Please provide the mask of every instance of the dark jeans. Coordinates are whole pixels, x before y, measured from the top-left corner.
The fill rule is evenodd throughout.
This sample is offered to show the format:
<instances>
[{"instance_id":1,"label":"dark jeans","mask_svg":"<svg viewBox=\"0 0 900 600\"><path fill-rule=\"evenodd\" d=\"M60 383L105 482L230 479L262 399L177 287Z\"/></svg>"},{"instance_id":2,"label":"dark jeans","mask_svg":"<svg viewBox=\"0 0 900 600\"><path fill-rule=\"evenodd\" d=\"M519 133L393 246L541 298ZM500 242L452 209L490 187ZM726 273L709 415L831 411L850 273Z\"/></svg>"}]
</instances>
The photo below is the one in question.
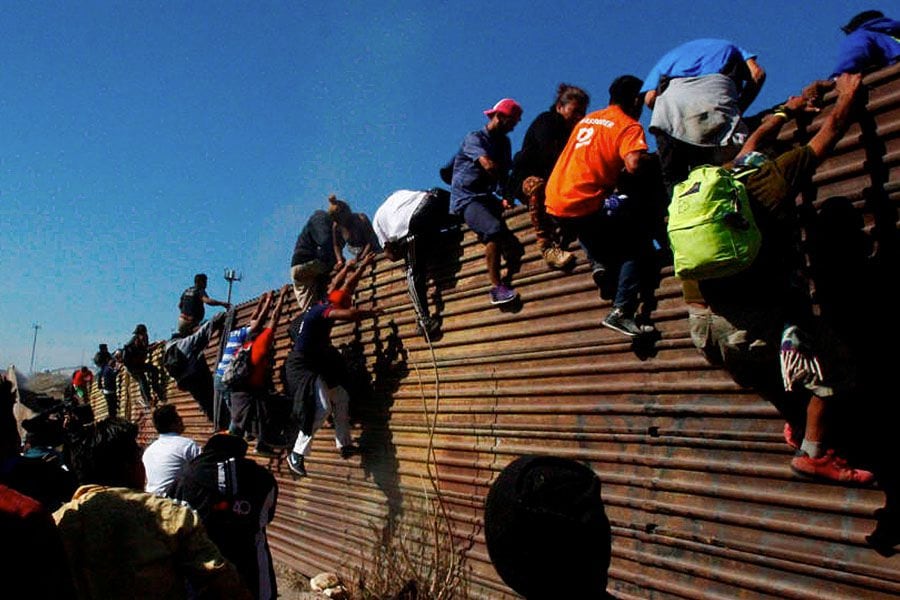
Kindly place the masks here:
<instances>
[{"instance_id":1,"label":"dark jeans","mask_svg":"<svg viewBox=\"0 0 900 600\"><path fill-rule=\"evenodd\" d=\"M640 263L645 236L630 227L624 226L626 222L616 218L606 216L599 212L583 217L557 219L565 234L577 236L590 262L603 264L609 273L618 272L617 284L613 306L620 309L628 315L632 315L638 306L641 283Z\"/></svg>"},{"instance_id":2,"label":"dark jeans","mask_svg":"<svg viewBox=\"0 0 900 600\"><path fill-rule=\"evenodd\" d=\"M718 149L698 146L678 140L661 131L654 131L657 142L657 151L661 165L663 183L670 199L675 185L686 179L693 168L704 164L717 164L718 156Z\"/></svg>"},{"instance_id":3,"label":"dark jeans","mask_svg":"<svg viewBox=\"0 0 900 600\"><path fill-rule=\"evenodd\" d=\"M231 402L231 421L229 428L232 432L240 434L250 431L256 432L255 424L265 422L265 404L260 399L261 392L254 390L245 389L241 390L232 390L230 394ZM259 440L264 441L265 436L259 431Z\"/></svg>"},{"instance_id":4,"label":"dark jeans","mask_svg":"<svg viewBox=\"0 0 900 600\"><path fill-rule=\"evenodd\" d=\"M429 194L414 212L410 219L408 236L405 241L406 249L406 269L408 292L418 317L421 320L429 317L427 297L427 283L426 278L428 265L440 256L443 238L441 233L460 224L460 218L449 212L449 196L442 194Z\"/></svg>"}]
</instances>

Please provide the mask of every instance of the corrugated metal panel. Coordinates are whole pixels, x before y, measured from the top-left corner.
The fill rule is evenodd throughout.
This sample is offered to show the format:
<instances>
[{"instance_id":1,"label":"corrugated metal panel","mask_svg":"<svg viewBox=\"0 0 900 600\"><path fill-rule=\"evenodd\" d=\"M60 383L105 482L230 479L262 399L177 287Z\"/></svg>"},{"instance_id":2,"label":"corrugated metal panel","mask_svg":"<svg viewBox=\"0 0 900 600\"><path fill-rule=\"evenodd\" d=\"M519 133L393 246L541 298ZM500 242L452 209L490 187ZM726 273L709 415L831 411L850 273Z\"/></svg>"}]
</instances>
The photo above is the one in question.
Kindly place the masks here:
<instances>
[{"instance_id":1,"label":"corrugated metal panel","mask_svg":"<svg viewBox=\"0 0 900 600\"><path fill-rule=\"evenodd\" d=\"M553 453L585 461L600 475L614 535L611 589L619 598L871 598L900 596L900 559L882 557L867 546L863 537L874 528L873 511L884 503L884 492L797 481L788 468L790 453L781 436L783 420L767 401L735 385L724 373L708 365L691 346L679 283L666 271L655 316L662 337L653 349L638 350L599 324L610 303L599 300L583 259L571 274L547 271L537 252L526 214L520 209L510 214L509 223L528 250L515 284L524 299L520 312L501 312L487 303L487 282L480 245L467 233L459 253L450 252L431 289L442 309L444 337L430 348L417 334L402 272L384 260L361 284L357 302L386 309L375 321L335 328L335 338L361 374L352 403L354 431L366 453L345 462L336 453L327 428L316 437L307 480L293 481L284 465L269 461L281 488L280 510L268 534L277 558L309 576L324 569L351 573L387 519L416 506L428 470L429 416L434 416L434 468L460 543L473 542L468 552L472 598L514 598L490 566L481 530L482 504L490 482L506 464L521 453ZM853 126L816 175L815 206L836 193L848 196L865 216L867 224L896 229L900 154L900 67L870 75L869 122ZM169 401L178 403L189 425L188 434L202 440L212 430L191 400L170 386ZM286 309L275 341L279 365L288 351L286 325L296 314ZM152 438L146 412L133 400L123 408L142 423L145 439ZM253 302L239 308L240 323L247 322ZM133 384L123 381L132 399L138 396ZM435 373L439 374L439 402L436 398Z\"/></svg>"}]
</instances>

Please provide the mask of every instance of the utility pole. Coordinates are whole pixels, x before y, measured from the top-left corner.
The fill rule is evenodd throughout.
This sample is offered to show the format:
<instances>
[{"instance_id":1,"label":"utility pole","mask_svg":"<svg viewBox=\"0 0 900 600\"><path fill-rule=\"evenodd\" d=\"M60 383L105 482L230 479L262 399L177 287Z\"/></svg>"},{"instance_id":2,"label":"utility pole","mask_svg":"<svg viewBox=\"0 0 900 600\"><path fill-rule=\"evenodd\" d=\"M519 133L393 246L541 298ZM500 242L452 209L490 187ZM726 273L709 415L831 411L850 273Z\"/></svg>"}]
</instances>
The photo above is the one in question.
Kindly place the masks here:
<instances>
[{"instance_id":1,"label":"utility pole","mask_svg":"<svg viewBox=\"0 0 900 600\"><path fill-rule=\"evenodd\" d=\"M223 355L229 336L235 316L235 310L232 306L228 311L226 316L224 329L220 337L216 358L216 364L220 361ZM223 403L221 390L217 389L214 391L213 414L213 420L216 427L220 427L220 420L223 410L227 410ZM228 284L227 304L231 304L232 289L233 283L242 279L242 274L233 269L226 268L224 272L224 277Z\"/></svg>"},{"instance_id":2,"label":"utility pole","mask_svg":"<svg viewBox=\"0 0 900 600\"><path fill-rule=\"evenodd\" d=\"M37 323L33 323L32 327L34 330L33 343L31 356L30 367L30 373L33 374L34 372L34 365L36 342L37 334L38 330L41 326Z\"/></svg>"},{"instance_id":3,"label":"utility pole","mask_svg":"<svg viewBox=\"0 0 900 600\"><path fill-rule=\"evenodd\" d=\"M232 288L233 283L242 279L242 274L233 269L226 268L224 272L224 277L227 282L228 280L228 290L227 303L230 304L231 302Z\"/></svg>"}]
</instances>

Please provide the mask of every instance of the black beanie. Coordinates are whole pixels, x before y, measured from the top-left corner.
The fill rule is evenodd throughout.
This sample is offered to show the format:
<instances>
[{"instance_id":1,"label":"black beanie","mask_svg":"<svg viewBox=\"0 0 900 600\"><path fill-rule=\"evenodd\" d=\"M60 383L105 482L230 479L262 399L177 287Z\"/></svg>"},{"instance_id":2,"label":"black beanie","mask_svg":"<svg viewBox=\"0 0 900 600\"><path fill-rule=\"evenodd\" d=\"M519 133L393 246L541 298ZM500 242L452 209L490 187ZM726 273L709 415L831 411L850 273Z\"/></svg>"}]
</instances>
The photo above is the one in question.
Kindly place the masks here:
<instances>
[{"instance_id":1,"label":"black beanie","mask_svg":"<svg viewBox=\"0 0 900 600\"><path fill-rule=\"evenodd\" d=\"M588 598L604 598L606 589L611 547L611 533L600 492L600 480L588 467L573 460L549 456L523 456L510 463L500 474L491 486L485 502L485 535L488 552L495 569L506 584L529 600L571 597Z\"/></svg>"}]
</instances>

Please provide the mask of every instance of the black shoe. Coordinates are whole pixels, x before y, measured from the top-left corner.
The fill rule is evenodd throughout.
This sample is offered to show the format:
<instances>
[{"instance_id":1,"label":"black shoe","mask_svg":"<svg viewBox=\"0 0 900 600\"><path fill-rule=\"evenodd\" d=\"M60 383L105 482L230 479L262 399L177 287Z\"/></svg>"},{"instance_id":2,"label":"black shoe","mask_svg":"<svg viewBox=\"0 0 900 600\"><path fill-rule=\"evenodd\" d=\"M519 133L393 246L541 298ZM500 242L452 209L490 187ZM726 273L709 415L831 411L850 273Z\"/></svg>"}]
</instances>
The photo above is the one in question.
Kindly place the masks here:
<instances>
[{"instance_id":1,"label":"black shoe","mask_svg":"<svg viewBox=\"0 0 900 600\"><path fill-rule=\"evenodd\" d=\"M300 477L307 477L307 472L304 465L304 459L303 455L295 452L290 452L287 459L289 469L295 474Z\"/></svg>"},{"instance_id":2,"label":"black shoe","mask_svg":"<svg viewBox=\"0 0 900 600\"><path fill-rule=\"evenodd\" d=\"M595 284L598 288L602 287L607 271L607 267L603 264L595 261L592 265L592 277Z\"/></svg>"},{"instance_id":3,"label":"black shoe","mask_svg":"<svg viewBox=\"0 0 900 600\"><path fill-rule=\"evenodd\" d=\"M641 330L632 318L625 315L623 311L619 308L613 308L603 321L602 325L619 332L629 337L634 337L642 333Z\"/></svg>"},{"instance_id":4,"label":"black shoe","mask_svg":"<svg viewBox=\"0 0 900 600\"><path fill-rule=\"evenodd\" d=\"M257 442L255 450L255 454L262 457L271 458L277 458L280 454L276 449L269 445L263 442Z\"/></svg>"},{"instance_id":5,"label":"black shoe","mask_svg":"<svg viewBox=\"0 0 900 600\"><path fill-rule=\"evenodd\" d=\"M355 455L361 454L361 449L358 445L352 444L351 445L345 446L340 449L341 458L346 460Z\"/></svg>"}]
</instances>

